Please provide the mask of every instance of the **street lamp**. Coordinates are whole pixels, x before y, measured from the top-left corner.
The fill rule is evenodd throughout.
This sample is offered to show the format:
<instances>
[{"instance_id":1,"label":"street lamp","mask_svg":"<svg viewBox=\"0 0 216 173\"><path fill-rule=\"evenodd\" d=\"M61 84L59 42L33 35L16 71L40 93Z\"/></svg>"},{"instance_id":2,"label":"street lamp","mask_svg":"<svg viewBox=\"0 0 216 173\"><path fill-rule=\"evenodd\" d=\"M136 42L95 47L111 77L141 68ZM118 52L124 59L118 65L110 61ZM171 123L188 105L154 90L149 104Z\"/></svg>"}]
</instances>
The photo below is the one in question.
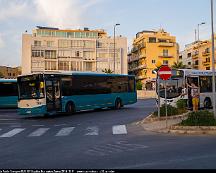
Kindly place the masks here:
<instances>
[{"instance_id":1,"label":"street lamp","mask_svg":"<svg viewBox=\"0 0 216 173\"><path fill-rule=\"evenodd\" d=\"M199 27L200 25L204 25L205 23L206 22L201 22L203 23L198 24L198 42L199 40Z\"/></svg>"},{"instance_id":2,"label":"street lamp","mask_svg":"<svg viewBox=\"0 0 216 173\"><path fill-rule=\"evenodd\" d=\"M114 25L114 74L115 72L115 32L116 26L117 26L121 25L118 23Z\"/></svg>"},{"instance_id":3,"label":"street lamp","mask_svg":"<svg viewBox=\"0 0 216 173\"><path fill-rule=\"evenodd\" d=\"M213 106L214 116L216 119L216 106L215 102L216 104L215 91L215 59L214 55L215 53L214 49L215 51L214 44L214 28L213 23L214 25L213 20L214 20L213 17L213 0L211 0L211 21L212 37L212 68L213 78L212 82L213 82L212 86L213 90Z\"/></svg>"}]
</instances>

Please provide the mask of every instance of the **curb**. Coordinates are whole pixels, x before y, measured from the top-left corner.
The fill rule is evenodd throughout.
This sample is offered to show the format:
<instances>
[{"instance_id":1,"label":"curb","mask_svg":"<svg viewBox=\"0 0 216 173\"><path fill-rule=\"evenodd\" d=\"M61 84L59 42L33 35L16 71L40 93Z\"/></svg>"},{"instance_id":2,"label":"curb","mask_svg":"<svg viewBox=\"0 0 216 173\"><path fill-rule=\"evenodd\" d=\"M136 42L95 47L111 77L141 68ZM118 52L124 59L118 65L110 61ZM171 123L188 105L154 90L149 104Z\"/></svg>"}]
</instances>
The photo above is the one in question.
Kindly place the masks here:
<instances>
[{"instance_id":1,"label":"curb","mask_svg":"<svg viewBox=\"0 0 216 173\"><path fill-rule=\"evenodd\" d=\"M182 126L176 125L180 123L177 123L172 125L167 128L157 128L159 127L155 124L155 125L151 127L151 123L152 124L155 123L163 123L161 122L166 120L166 118L166 117L157 118L153 117L153 113L151 114L142 120L133 124L138 125L143 125L143 126L144 130L152 132L161 133L181 134L194 135L205 135L203 134L210 135L216 135L216 126ZM181 115L174 116L170 117L167 118L167 120L177 120L175 119L183 120L188 117L187 116L188 112ZM144 127L146 125L150 125L149 127Z\"/></svg>"}]
</instances>

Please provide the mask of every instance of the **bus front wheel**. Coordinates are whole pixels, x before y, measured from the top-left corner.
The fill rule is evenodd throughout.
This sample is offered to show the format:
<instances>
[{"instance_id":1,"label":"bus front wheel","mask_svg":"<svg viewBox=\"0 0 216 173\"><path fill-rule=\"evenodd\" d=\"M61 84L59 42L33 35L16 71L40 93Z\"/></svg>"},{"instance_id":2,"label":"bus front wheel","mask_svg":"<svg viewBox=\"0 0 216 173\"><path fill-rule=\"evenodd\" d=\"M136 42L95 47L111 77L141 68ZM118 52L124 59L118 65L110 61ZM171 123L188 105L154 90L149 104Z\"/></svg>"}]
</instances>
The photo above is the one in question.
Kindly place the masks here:
<instances>
[{"instance_id":1,"label":"bus front wheel","mask_svg":"<svg viewBox=\"0 0 216 173\"><path fill-rule=\"evenodd\" d=\"M122 106L121 101L122 100L118 98L117 100L116 98L115 105L115 109L120 109Z\"/></svg>"},{"instance_id":2,"label":"bus front wheel","mask_svg":"<svg viewBox=\"0 0 216 173\"><path fill-rule=\"evenodd\" d=\"M66 107L65 111L66 109L66 114L70 115L75 113L75 107L73 103L72 102L68 102L70 103L67 103Z\"/></svg>"}]
</instances>

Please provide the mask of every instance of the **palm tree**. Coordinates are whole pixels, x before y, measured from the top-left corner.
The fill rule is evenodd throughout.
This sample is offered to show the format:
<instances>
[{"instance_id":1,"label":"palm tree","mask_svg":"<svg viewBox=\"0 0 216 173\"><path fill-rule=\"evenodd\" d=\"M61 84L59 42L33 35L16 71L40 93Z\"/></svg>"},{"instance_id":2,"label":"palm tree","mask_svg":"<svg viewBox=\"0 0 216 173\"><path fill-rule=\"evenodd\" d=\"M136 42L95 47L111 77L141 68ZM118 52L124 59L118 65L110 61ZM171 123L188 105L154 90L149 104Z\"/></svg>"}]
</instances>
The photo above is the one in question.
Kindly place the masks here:
<instances>
[{"instance_id":1,"label":"palm tree","mask_svg":"<svg viewBox=\"0 0 216 173\"><path fill-rule=\"evenodd\" d=\"M114 72L110 69L106 69L106 68L103 70L101 71L108 74L112 74Z\"/></svg>"},{"instance_id":2,"label":"palm tree","mask_svg":"<svg viewBox=\"0 0 216 173\"><path fill-rule=\"evenodd\" d=\"M188 67L182 63L184 62L174 62L174 64L172 66L173 69L184 69Z\"/></svg>"}]
</instances>

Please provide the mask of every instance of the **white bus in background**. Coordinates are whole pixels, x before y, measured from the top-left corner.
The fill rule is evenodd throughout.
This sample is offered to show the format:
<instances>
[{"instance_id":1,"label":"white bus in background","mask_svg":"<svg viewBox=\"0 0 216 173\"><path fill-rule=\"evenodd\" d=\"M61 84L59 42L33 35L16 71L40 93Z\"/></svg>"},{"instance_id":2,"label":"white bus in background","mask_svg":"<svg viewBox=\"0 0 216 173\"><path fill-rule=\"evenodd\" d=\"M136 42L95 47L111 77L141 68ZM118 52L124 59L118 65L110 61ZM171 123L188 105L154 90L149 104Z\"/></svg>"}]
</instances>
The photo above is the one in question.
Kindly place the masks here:
<instances>
[{"instance_id":1,"label":"white bus in background","mask_svg":"<svg viewBox=\"0 0 216 173\"><path fill-rule=\"evenodd\" d=\"M175 70L172 70L172 77L168 80L166 81L167 91L167 102L169 105L176 106L177 101L183 98L181 96L182 90L187 83L189 84L194 83L200 88L200 100L199 107L202 108L211 108L212 106L213 100L212 102L213 97L212 90L212 71L208 70L204 70L184 69L179 69ZM159 94L160 98L160 105L163 105L165 102L165 87L164 89L165 83L166 82L159 78L160 82L160 90ZM190 90L188 87L187 90L190 94ZM157 89L156 91L158 91L158 81L157 84ZM158 92L157 93L157 97L155 98L158 98ZM158 102L158 99L155 100Z\"/></svg>"}]
</instances>

